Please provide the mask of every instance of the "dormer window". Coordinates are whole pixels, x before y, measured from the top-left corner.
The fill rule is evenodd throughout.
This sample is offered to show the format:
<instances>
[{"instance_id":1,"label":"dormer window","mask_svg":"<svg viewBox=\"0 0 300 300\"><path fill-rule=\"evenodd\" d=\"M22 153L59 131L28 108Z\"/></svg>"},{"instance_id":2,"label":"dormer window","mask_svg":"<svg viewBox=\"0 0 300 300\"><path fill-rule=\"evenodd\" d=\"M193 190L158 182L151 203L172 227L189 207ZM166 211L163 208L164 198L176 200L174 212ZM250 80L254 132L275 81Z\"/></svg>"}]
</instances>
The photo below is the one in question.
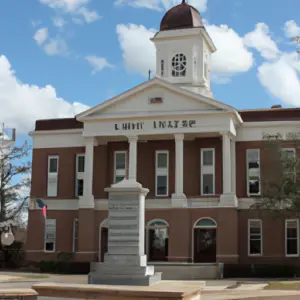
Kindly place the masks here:
<instances>
[{"instance_id":1,"label":"dormer window","mask_svg":"<svg viewBox=\"0 0 300 300\"><path fill-rule=\"evenodd\" d=\"M186 67L187 63L186 56L183 54L176 54L172 59L172 76L175 77L184 77L186 74Z\"/></svg>"}]
</instances>

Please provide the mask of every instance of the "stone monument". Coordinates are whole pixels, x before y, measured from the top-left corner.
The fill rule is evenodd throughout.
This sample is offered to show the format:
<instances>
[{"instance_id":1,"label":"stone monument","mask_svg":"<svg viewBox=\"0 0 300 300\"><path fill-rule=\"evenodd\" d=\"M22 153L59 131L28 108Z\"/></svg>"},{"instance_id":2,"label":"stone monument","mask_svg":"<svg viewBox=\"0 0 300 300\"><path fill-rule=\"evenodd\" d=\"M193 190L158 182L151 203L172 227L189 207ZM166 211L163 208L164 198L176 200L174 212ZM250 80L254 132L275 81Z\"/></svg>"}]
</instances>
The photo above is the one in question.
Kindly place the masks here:
<instances>
[{"instance_id":1,"label":"stone monument","mask_svg":"<svg viewBox=\"0 0 300 300\"><path fill-rule=\"evenodd\" d=\"M108 252L105 254L103 263L92 263L91 268L91 272L89 275L92 284L126 285L147 286L154 284L161 280L161 273L154 273L154 266L148 266L144 248L145 232L145 197L150 190L142 187L142 185L134 180L124 180L119 183L113 185L109 188L104 189L109 193L108 208Z\"/></svg>"}]
</instances>

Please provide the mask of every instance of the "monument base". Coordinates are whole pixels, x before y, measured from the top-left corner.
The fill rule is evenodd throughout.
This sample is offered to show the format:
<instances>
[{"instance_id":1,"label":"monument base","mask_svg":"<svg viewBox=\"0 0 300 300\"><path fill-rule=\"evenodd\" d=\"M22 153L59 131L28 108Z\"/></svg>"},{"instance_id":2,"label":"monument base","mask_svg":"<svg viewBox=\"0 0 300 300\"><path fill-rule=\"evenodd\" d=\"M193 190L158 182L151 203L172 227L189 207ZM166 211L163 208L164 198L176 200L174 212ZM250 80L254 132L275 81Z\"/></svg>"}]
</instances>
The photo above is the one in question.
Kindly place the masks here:
<instances>
[{"instance_id":1,"label":"monument base","mask_svg":"<svg viewBox=\"0 0 300 300\"><path fill-rule=\"evenodd\" d=\"M141 184L132 179L128 180L124 180L104 190L109 193L108 210L109 215L108 218L109 222L108 235L108 249L104 256L104 263L91 263L91 271L89 275L89 282L93 284L110 285L150 286L161 281L161 273L154 273L154 266L147 266L147 257L144 250L145 232L145 197L150 190L143 188Z\"/></svg>"},{"instance_id":2,"label":"monument base","mask_svg":"<svg viewBox=\"0 0 300 300\"><path fill-rule=\"evenodd\" d=\"M126 265L122 264L118 265L112 264L106 262L102 263L91 263L91 271L89 275L89 284L115 285L119 285L142 286L149 286L158 282L161 281L161 273L154 273L154 266L148 266Z\"/></svg>"}]
</instances>

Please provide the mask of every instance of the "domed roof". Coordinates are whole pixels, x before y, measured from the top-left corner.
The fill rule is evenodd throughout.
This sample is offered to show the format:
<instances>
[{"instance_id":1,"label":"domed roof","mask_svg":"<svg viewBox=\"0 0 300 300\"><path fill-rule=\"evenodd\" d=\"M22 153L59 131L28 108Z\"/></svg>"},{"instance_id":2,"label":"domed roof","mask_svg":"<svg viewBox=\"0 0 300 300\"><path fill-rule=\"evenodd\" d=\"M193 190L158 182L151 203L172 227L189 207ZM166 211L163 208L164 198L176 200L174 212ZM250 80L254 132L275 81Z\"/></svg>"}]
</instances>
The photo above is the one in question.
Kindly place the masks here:
<instances>
[{"instance_id":1,"label":"domed roof","mask_svg":"<svg viewBox=\"0 0 300 300\"><path fill-rule=\"evenodd\" d=\"M203 25L201 17L197 9L196 9L187 3L183 0L182 3L170 9L164 16L161 22L160 27L160 31L180 29L186 29L190 28L203 27Z\"/></svg>"}]
</instances>

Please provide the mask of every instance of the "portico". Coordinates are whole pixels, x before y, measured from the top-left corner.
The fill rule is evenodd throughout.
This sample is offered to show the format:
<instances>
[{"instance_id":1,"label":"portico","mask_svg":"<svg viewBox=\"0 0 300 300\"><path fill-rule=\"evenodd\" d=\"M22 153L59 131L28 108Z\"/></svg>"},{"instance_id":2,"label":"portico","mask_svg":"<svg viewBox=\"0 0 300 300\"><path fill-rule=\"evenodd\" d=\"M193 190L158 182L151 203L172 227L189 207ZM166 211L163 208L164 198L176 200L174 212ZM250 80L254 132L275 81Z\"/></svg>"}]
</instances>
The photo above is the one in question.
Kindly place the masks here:
<instances>
[{"instance_id":1,"label":"portico","mask_svg":"<svg viewBox=\"0 0 300 300\"><path fill-rule=\"evenodd\" d=\"M104 137L99 136L95 137L85 137L86 147L85 153L86 165L84 174L85 182L83 195L80 199L80 207L85 208L94 208L94 197L92 192L94 175L93 164L94 154L93 147L99 143L107 143L113 140L115 142L127 141L128 145L128 163L126 175L127 179L134 181L138 180L137 174L138 164L138 143L148 143L152 141L166 140L174 143L174 157L175 161L174 184L174 191L171 195L170 200L173 207L189 207L189 197L185 196L184 185L184 178L190 174L184 172L185 143L198 139L199 141L209 138L220 139L222 144L222 180L222 193L204 193L203 190L192 197L197 197L202 198L211 197L215 197L219 198L219 206L224 207L237 207L235 187L235 147L235 140L233 135L229 132L222 131L218 133L212 132L207 132L199 134L191 133L179 133L156 135L156 136L140 134L140 135L131 133L124 136ZM201 167L205 170L205 165ZM199 169L201 168L199 164ZM200 148L199 153L200 156Z\"/></svg>"}]
</instances>

